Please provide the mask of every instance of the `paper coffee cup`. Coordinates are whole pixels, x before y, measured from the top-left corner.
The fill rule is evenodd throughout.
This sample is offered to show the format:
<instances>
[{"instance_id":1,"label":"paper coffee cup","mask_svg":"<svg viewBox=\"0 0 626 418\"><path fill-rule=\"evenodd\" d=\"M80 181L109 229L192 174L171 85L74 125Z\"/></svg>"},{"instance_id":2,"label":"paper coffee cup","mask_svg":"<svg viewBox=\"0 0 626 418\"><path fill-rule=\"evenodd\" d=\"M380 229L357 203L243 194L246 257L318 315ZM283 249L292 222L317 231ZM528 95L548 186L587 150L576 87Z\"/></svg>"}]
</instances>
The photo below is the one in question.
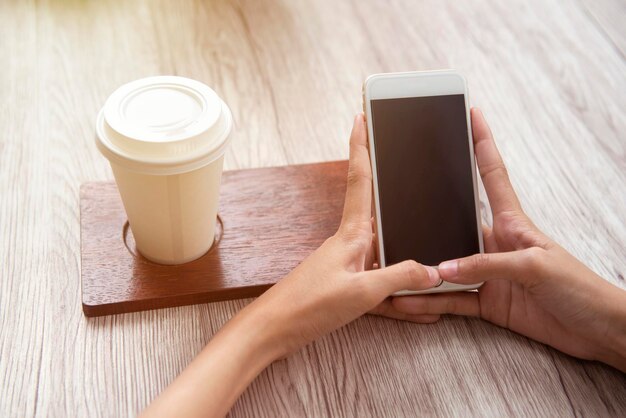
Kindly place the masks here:
<instances>
[{"instance_id":1,"label":"paper coffee cup","mask_svg":"<svg viewBox=\"0 0 626 418\"><path fill-rule=\"evenodd\" d=\"M121 86L108 99L97 117L96 130L96 144L104 156L109 160L128 218L138 251L147 259L162 264L179 264L197 259L209 250L214 241L219 191L224 154L228 146L233 118L228 107L212 89L200 82L177 76L159 76L141 79Z\"/></svg>"}]
</instances>

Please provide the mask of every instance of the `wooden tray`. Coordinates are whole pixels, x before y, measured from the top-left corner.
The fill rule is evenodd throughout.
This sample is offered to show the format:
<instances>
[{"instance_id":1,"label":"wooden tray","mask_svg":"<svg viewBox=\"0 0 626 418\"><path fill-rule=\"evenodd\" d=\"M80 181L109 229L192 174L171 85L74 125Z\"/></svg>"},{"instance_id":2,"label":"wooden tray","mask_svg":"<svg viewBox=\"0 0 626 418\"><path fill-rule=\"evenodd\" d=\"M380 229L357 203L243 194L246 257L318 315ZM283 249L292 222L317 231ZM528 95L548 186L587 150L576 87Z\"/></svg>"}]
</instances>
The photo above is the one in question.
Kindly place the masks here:
<instances>
[{"instance_id":1,"label":"wooden tray","mask_svg":"<svg viewBox=\"0 0 626 418\"><path fill-rule=\"evenodd\" d=\"M221 222L216 243L206 255L195 261L176 266L165 266L152 263L136 253L130 229L126 227L126 217L115 182L94 182L82 184L80 191L81 223L81 254L82 304L85 315L90 317L257 296L283 277L325 240L335 232L341 219L346 183L347 161L223 172L219 213Z\"/></svg>"}]
</instances>

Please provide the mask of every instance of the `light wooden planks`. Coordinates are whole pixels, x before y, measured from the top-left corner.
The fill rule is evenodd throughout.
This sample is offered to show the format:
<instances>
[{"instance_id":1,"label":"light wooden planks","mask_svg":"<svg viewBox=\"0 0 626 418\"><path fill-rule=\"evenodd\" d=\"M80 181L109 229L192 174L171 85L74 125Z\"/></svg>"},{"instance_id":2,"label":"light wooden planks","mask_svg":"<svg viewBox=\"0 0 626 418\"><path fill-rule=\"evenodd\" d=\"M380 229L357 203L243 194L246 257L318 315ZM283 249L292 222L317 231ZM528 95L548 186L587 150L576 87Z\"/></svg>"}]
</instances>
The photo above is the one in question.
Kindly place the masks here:
<instances>
[{"instance_id":1,"label":"light wooden planks","mask_svg":"<svg viewBox=\"0 0 626 418\"><path fill-rule=\"evenodd\" d=\"M540 226L606 278L623 287L626 270L626 137L626 72L619 20L620 0L596 2L488 1L311 2L286 0L89 2L74 1L0 1L0 127L0 380L0 416L126 416L142 408L178 374L223 323L249 301L228 302L86 320L80 310L78 188L82 181L112 179L108 166L93 145L93 120L108 94L123 82L153 74L177 74L199 79L213 86L232 107L236 123L232 150L226 157L227 170L347 158L347 137L353 114L360 109L360 91L363 78L372 72L454 67L467 75L472 102L484 108L525 207ZM447 318L435 325L419 326L367 316L268 368L248 389L232 410L232 416L416 415L626 415L626 379L623 374L602 365L578 361L511 333L473 319Z\"/></svg>"},{"instance_id":2,"label":"light wooden planks","mask_svg":"<svg viewBox=\"0 0 626 418\"><path fill-rule=\"evenodd\" d=\"M602 32L621 54L623 58L626 58L626 32L623 27L626 21L626 3L622 1L610 0L578 0L582 2L591 19L594 20L599 31Z\"/></svg>"}]
</instances>

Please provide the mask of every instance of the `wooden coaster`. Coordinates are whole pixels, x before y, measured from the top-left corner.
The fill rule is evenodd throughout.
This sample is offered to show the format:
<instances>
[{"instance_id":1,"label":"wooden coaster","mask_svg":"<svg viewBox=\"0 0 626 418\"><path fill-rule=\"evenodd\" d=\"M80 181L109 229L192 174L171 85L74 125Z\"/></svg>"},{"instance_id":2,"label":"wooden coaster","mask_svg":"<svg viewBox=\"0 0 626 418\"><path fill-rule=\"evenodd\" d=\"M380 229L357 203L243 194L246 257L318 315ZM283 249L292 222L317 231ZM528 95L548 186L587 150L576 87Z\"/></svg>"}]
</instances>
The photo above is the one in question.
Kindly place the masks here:
<instances>
[{"instance_id":1,"label":"wooden coaster","mask_svg":"<svg viewBox=\"0 0 626 418\"><path fill-rule=\"evenodd\" d=\"M182 265L168 266L152 263L135 252L131 231L125 227L126 216L114 181L84 183L80 188L81 212L81 257L82 301L84 314L90 317L257 296L283 277L335 232L340 222L346 185L347 161L223 172L219 213L221 222L216 243L208 253L199 259Z\"/></svg>"}]
</instances>

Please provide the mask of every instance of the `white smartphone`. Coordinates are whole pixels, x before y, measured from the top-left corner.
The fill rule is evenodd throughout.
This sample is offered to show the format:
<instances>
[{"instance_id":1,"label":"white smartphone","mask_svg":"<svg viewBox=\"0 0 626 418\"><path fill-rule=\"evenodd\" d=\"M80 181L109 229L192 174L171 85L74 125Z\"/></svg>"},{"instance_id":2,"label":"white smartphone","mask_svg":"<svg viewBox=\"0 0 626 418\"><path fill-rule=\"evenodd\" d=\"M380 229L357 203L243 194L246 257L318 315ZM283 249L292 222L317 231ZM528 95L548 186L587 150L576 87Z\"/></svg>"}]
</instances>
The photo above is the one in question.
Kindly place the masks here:
<instances>
[{"instance_id":1,"label":"white smartphone","mask_svg":"<svg viewBox=\"0 0 626 418\"><path fill-rule=\"evenodd\" d=\"M364 84L363 99L367 123L369 152L372 166L378 261L380 268L409 259L436 267L440 262L483 252L483 244L476 170L471 129L468 94L465 79L453 70L437 71L377 74L368 77ZM423 291L401 291L395 295L444 292L477 289L480 285L461 285L444 282L437 287Z\"/></svg>"}]
</instances>

